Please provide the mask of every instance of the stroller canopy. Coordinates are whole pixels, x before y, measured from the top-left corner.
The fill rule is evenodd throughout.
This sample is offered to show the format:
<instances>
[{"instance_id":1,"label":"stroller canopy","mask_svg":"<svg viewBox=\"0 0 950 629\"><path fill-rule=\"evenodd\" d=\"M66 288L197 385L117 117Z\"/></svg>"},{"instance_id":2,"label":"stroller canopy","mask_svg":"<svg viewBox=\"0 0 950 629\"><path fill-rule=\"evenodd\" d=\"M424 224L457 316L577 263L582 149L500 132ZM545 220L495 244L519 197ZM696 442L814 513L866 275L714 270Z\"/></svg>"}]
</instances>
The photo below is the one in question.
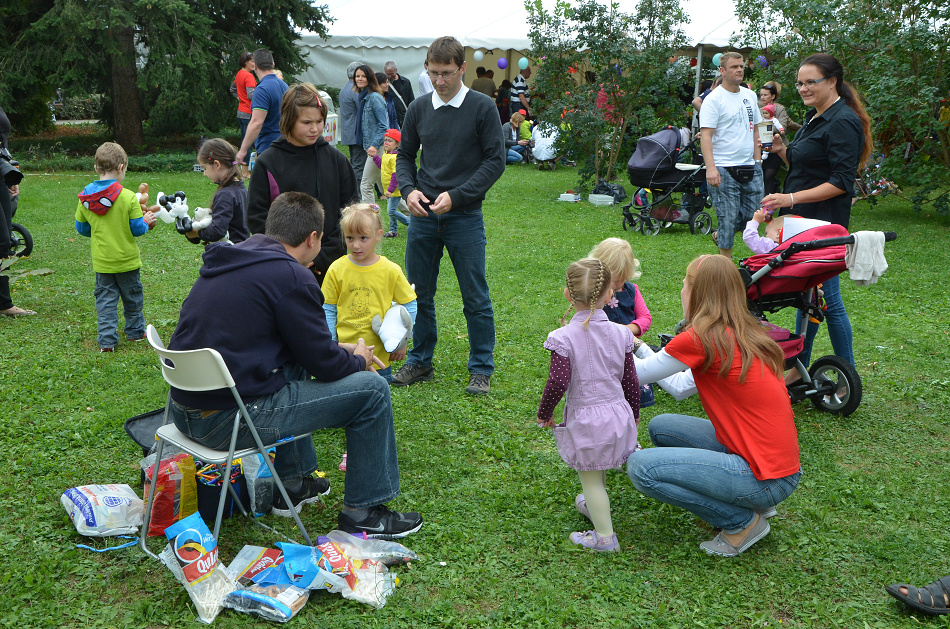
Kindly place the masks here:
<instances>
[{"instance_id":1,"label":"stroller canopy","mask_svg":"<svg viewBox=\"0 0 950 629\"><path fill-rule=\"evenodd\" d=\"M628 162L628 170L657 171L671 170L679 160L679 156L687 142L683 136L685 130L668 127L656 133L642 138L638 142L634 153Z\"/></svg>"}]
</instances>

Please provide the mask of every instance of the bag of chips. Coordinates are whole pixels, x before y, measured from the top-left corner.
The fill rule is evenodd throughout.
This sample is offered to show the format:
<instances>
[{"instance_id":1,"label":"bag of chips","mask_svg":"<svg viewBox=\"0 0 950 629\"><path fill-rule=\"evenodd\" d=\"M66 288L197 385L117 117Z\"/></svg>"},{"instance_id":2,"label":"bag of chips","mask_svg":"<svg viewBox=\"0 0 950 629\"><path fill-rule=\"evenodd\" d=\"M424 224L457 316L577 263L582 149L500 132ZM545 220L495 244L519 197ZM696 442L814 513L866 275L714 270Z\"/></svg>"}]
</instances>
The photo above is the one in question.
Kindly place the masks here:
<instances>
[{"instance_id":1,"label":"bag of chips","mask_svg":"<svg viewBox=\"0 0 950 629\"><path fill-rule=\"evenodd\" d=\"M161 461L155 482L156 494L152 507L148 529L148 536L161 536L169 526L197 512L197 491L195 477L196 470L194 459L190 454L181 453ZM142 460L141 465L146 474L145 494L146 500L152 487L148 481L152 476L152 468L154 464L154 454Z\"/></svg>"}]
</instances>

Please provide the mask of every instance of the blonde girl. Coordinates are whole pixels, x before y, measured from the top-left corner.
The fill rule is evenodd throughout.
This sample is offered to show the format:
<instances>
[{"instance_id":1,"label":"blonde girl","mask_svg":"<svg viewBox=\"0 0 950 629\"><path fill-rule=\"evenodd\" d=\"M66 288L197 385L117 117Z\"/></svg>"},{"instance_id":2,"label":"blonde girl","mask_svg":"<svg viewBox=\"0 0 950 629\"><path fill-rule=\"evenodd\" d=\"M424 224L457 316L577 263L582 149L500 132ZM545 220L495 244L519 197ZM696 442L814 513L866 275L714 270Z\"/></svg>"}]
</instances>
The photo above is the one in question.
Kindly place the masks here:
<instances>
[{"instance_id":1,"label":"blonde girl","mask_svg":"<svg viewBox=\"0 0 950 629\"><path fill-rule=\"evenodd\" d=\"M192 230L185 235L195 243L203 242L208 243L226 240L234 244L244 241L250 236L246 222L247 194L240 168L236 161L237 149L225 140L218 138L204 140L198 151L197 160L207 178L219 186L211 199L212 224L202 230Z\"/></svg>"},{"instance_id":2,"label":"blonde girl","mask_svg":"<svg viewBox=\"0 0 950 629\"><path fill-rule=\"evenodd\" d=\"M637 429L640 394L632 352L635 340L629 329L609 321L603 307L611 293L611 274L605 263L596 259L586 258L569 265L564 295L576 312L567 325L550 333L543 346L552 352L549 374L537 415L538 426L553 427L558 451L565 463L578 471L583 492L575 498L575 508L593 523L592 530L571 533L569 537L574 544L597 551L606 552L619 550L619 543L613 528L605 482L605 470L621 467L637 448ZM565 394L564 423L554 426L553 410Z\"/></svg>"},{"instance_id":3,"label":"blonde girl","mask_svg":"<svg viewBox=\"0 0 950 629\"><path fill-rule=\"evenodd\" d=\"M347 249L347 254L333 262L328 269L322 288L325 299L324 308L331 333L338 342L356 343L361 337L368 346L374 346L374 353L384 366L378 373L391 382L391 362L405 359L406 348L388 354L371 326L374 315L384 316L394 302L405 306L414 321L416 312L416 296L400 267L375 251L383 236L379 206L360 203L344 208L340 223Z\"/></svg>"},{"instance_id":4,"label":"blonde girl","mask_svg":"<svg viewBox=\"0 0 950 629\"><path fill-rule=\"evenodd\" d=\"M609 320L628 327L637 338L642 337L649 329L652 323L652 316L644 301L639 287L631 281L641 277L639 260L634 257L631 245L624 239L614 237L603 240L589 253L589 257L599 259L607 265L613 279L610 287L613 293L604 308Z\"/></svg>"}]
</instances>

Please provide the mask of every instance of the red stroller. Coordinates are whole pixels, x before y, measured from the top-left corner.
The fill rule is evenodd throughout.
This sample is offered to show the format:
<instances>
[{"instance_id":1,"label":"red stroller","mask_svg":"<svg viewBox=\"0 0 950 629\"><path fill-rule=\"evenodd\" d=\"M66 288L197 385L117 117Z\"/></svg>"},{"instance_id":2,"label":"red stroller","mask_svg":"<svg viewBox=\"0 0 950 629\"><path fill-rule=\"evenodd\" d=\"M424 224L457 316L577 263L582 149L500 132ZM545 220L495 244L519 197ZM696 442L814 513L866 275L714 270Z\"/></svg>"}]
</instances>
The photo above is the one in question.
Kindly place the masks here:
<instances>
[{"instance_id":1,"label":"red stroller","mask_svg":"<svg viewBox=\"0 0 950 629\"><path fill-rule=\"evenodd\" d=\"M776 325L767 323L765 314L791 306L806 312L809 317L820 322L825 318L814 295L818 285L846 270L845 258L847 246L856 241L843 226L831 224L813 228L791 237L769 253L755 255L740 262L740 271L746 284L750 310L768 326L770 335L782 348L785 354L787 368L797 370L802 379L788 388L793 403L809 398L817 409L834 414L849 415L859 406L862 395L861 379L855 368L845 360L833 355L824 356L814 361L808 370L797 357L804 345L804 338ZM885 231L885 241L896 240L896 233Z\"/></svg>"}]
</instances>

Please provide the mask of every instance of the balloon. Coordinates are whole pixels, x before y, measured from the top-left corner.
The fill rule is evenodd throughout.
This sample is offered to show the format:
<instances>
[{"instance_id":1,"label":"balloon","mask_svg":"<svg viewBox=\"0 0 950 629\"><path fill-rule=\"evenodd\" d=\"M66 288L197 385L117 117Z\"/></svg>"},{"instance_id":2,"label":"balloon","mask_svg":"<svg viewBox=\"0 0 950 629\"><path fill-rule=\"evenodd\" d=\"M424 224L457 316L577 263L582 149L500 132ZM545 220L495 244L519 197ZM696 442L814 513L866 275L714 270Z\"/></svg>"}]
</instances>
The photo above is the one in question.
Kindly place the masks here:
<instances>
[{"instance_id":1,"label":"balloon","mask_svg":"<svg viewBox=\"0 0 950 629\"><path fill-rule=\"evenodd\" d=\"M722 55L721 53L716 53L712 58L712 65L715 67L719 67Z\"/></svg>"},{"instance_id":2,"label":"balloon","mask_svg":"<svg viewBox=\"0 0 950 629\"><path fill-rule=\"evenodd\" d=\"M479 62L483 61L484 57L484 53L482 51L478 50L473 53L473 58L475 62Z\"/></svg>"},{"instance_id":3,"label":"balloon","mask_svg":"<svg viewBox=\"0 0 950 629\"><path fill-rule=\"evenodd\" d=\"M506 58L502 57L503 58L499 58L497 64L499 69L503 69L507 68L508 64L508 62Z\"/></svg>"},{"instance_id":4,"label":"balloon","mask_svg":"<svg viewBox=\"0 0 950 629\"><path fill-rule=\"evenodd\" d=\"M690 61L690 67L695 67L697 64L697 59L695 58L691 58Z\"/></svg>"},{"instance_id":5,"label":"balloon","mask_svg":"<svg viewBox=\"0 0 950 629\"><path fill-rule=\"evenodd\" d=\"M768 61L764 55L759 55L756 61L756 63L757 67L761 68L765 68L769 65Z\"/></svg>"},{"instance_id":6,"label":"balloon","mask_svg":"<svg viewBox=\"0 0 950 629\"><path fill-rule=\"evenodd\" d=\"M519 60L518 64L519 68L523 70L529 67L529 62L527 58L523 57Z\"/></svg>"}]
</instances>

